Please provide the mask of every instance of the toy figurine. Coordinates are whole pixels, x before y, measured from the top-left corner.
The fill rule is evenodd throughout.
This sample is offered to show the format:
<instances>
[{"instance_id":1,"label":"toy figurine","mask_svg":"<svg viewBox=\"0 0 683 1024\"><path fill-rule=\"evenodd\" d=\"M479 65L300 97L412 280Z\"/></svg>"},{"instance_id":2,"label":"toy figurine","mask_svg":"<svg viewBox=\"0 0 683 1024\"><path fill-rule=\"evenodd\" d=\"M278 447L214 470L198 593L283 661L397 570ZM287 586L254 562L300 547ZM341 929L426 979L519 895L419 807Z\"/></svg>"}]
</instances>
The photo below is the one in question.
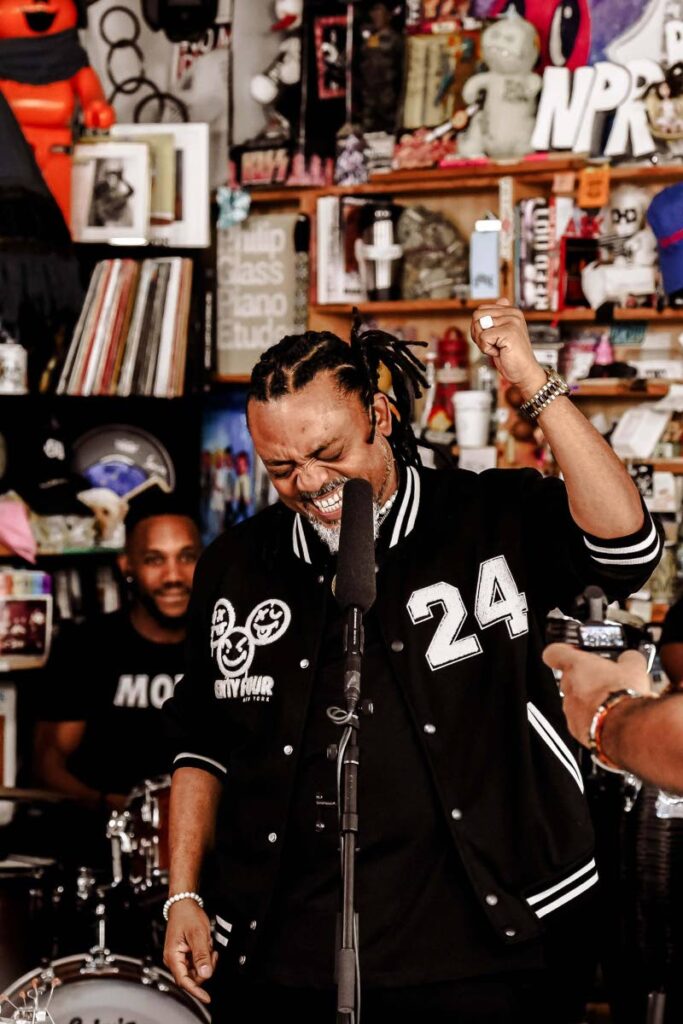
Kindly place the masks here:
<instances>
[{"instance_id":1,"label":"toy figurine","mask_svg":"<svg viewBox=\"0 0 683 1024\"><path fill-rule=\"evenodd\" d=\"M650 131L653 137L664 142L677 141L683 138L683 97L680 91L680 75L671 76L671 69L667 73L665 80L651 85L646 91L643 98L648 118Z\"/></svg>"},{"instance_id":2,"label":"toy figurine","mask_svg":"<svg viewBox=\"0 0 683 1024\"><path fill-rule=\"evenodd\" d=\"M539 47L538 36L534 27L512 8L504 16L486 28L481 36L481 53L489 71L474 75L465 82L462 92L463 101L468 106L480 101L480 95L484 94L482 109L473 116L467 129L459 136L458 153L470 157L485 155L504 158L524 155L529 152L535 120L536 99L541 87L541 77L531 71L538 60Z\"/></svg>"},{"instance_id":3,"label":"toy figurine","mask_svg":"<svg viewBox=\"0 0 683 1024\"><path fill-rule=\"evenodd\" d=\"M655 271L656 255L656 238L644 219L650 198L646 191L633 185L623 185L612 191L605 217L609 233L600 239L599 259L587 265L581 272L582 288L591 306L597 308L607 301L618 302L621 306L632 305L639 299L642 305L643 297L653 295L656 289Z\"/></svg>"},{"instance_id":4,"label":"toy figurine","mask_svg":"<svg viewBox=\"0 0 683 1024\"><path fill-rule=\"evenodd\" d=\"M573 70L589 63L591 44L591 5L588 0L526 0L522 6L525 18L533 24L539 34L541 50L540 54L541 68L548 66L566 67ZM501 14L514 5L514 0L495 0L488 16Z\"/></svg>"},{"instance_id":5,"label":"toy figurine","mask_svg":"<svg viewBox=\"0 0 683 1024\"><path fill-rule=\"evenodd\" d=\"M364 132L385 132L392 134L396 130L402 79L404 53L403 36L392 24L392 4L385 2L372 2L367 12L368 22L361 30L362 41L359 64L360 81L361 123Z\"/></svg>"},{"instance_id":6,"label":"toy figurine","mask_svg":"<svg viewBox=\"0 0 683 1024\"><path fill-rule=\"evenodd\" d=\"M86 128L106 129L115 121L114 111L106 102L99 80L78 40L77 28L79 13L74 0L34 0L29 4L16 0L0 0L0 88L35 155L36 162L68 225L70 217L72 125L77 102L81 107Z\"/></svg>"}]
</instances>

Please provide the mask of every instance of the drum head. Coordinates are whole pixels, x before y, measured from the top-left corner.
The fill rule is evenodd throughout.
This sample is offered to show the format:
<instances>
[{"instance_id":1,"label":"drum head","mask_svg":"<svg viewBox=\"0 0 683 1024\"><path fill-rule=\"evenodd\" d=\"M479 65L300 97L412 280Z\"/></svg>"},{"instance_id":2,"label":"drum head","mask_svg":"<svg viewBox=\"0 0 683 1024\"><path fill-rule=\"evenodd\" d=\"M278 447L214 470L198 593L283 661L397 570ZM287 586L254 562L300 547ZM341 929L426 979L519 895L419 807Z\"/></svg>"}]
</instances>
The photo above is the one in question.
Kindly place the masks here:
<instances>
[{"instance_id":1,"label":"drum head","mask_svg":"<svg viewBox=\"0 0 683 1024\"><path fill-rule=\"evenodd\" d=\"M101 1021L133 1021L138 1024L196 1024L201 1018L191 1008L177 1000L172 994L147 987L143 984L107 976L71 982L56 989L50 1004L50 1011L56 1022L68 1023L77 1020L85 1024L94 1024Z\"/></svg>"},{"instance_id":2,"label":"drum head","mask_svg":"<svg viewBox=\"0 0 683 1024\"><path fill-rule=\"evenodd\" d=\"M54 961L50 966L58 984L53 991L49 1004L50 1013L57 1024L107 1024L120 1021L138 1024L205 1024L210 1020L208 1012L187 994L178 988L168 972L155 967L146 975L141 962L129 957L120 956L110 957L105 967L94 968L86 956L73 956ZM20 992L30 990L35 978L40 985L41 970L37 970L15 982L7 994L16 1003ZM40 1001L40 1006L45 1007L47 992Z\"/></svg>"}]
</instances>

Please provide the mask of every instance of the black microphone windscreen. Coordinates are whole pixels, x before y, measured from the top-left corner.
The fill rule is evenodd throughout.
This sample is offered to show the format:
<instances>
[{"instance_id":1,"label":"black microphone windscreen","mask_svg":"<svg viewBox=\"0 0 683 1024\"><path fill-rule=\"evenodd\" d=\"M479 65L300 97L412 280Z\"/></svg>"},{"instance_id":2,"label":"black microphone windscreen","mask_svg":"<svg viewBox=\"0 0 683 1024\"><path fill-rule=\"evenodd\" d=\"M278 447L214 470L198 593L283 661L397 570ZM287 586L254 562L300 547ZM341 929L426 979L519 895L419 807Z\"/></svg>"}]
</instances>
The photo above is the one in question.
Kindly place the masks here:
<instances>
[{"instance_id":1,"label":"black microphone windscreen","mask_svg":"<svg viewBox=\"0 0 683 1024\"><path fill-rule=\"evenodd\" d=\"M365 613L373 605L376 594L374 525L372 487L367 480L354 478L344 483L343 498L335 592L337 602L343 610L356 605Z\"/></svg>"}]
</instances>

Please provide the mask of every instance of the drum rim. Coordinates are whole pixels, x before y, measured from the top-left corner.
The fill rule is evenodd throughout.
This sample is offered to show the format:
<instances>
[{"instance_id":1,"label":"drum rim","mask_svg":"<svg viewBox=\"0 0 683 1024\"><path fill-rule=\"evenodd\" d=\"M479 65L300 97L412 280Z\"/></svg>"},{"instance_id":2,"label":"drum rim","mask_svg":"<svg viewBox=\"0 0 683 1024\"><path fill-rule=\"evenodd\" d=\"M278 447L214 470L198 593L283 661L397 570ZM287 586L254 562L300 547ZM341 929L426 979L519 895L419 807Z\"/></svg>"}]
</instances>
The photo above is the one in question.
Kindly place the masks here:
<instances>
[{"instance_id":1,"label":"drum rim","mask_svg":"<svg viewBox=\"0 0 683 1024\"><path fill-rule=\"evenodd\" d=\"M4 993L10 997L25 988L38 976L48 970L53 970L57 967L85 961L90 953L76 953L50 961L43 966L34 968L4 988ZM160 993L176 997L178 1001L199 1010L202 1018L207 1023L211 1021L210 1013L202 1003L176 983L171 973L153 962L149 965L163 982L171 986L170 991ZM69 981L87 981L95 979L120 980L135 983L133 978L118 978L105 969L100 972L95 970L79 979L69 979ZM110 953L112 968L118 963L134 965L142 969L145 961L125 954Z\"/></svg>"},{"instance_id":2,"label":"drum rim","mask_svg":"<svg viewBox=\"0 0 683 1024\"><path fill-rule=\"evenodd\" d=\"M126 807L134 799L163 790L170 789L171 783L171 774L163 774L156 776L151 776L144 779L134 787L132 788L127 797Z\"/></svg>"}]
</instances>

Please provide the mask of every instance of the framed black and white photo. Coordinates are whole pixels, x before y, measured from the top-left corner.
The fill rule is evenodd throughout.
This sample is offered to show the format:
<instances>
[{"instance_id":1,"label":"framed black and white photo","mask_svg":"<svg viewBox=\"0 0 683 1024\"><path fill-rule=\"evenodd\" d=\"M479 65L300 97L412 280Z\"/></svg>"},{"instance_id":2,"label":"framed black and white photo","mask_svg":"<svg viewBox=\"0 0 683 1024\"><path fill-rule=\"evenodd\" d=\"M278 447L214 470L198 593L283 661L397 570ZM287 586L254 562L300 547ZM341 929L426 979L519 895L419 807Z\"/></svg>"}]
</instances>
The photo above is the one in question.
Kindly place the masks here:
<instances>
[{"instance_id":1,"label":"framed black and white photo","mask_svg":"<svg viewBox=\"0 0 683 1024\"><path fill-rule=\"evenodd\" d=\"M209 178L209 124L196 122L180 123L160 123L153 126L154 135L169 134L173 137L175 160L175 218L166 224L154 224L150 225L149 238L152 243L181 248L208 247L210 243L209 204L210 183ZM131 138L150 134L150 124L117 124L111 128L111 136Z\"/></svg>"},{"instance_id":2,"label":"framed black and white photo","mask_svg":"<svg viewBox=\"0 0 683 1024\"><path fill-rule=\"evenodd\" d=\"M148 131L156 132L158 123L203 122L209 123L211 189L227 182L230 95L234 86L229 74L233 8L232 0L218 0L215 20L199 37L175 43L170 41L164 32L153 30L145 17L142 0L88 0L88 25L83 34L85 48L102 84L107 99L115 109L117 122L147 124ZM264 22L256 55L258 59L271 22L270 5L263 0L262 6ZM274 50L278 40L272 39Z\"/></svg>"},{"instance_id":3,"label":"framed black and white photo","mask_svg":"<svg viewBox=\"0 0 683 1024\"><path fill-rule=\"evenodd\" d=\"M74 150L72 182L72 233L74 240L84 242L105 242L122 239L143 244L148 240L150 205L150 162L148 146L141 142L130 143L116 142L90 142L77 145Z\"/></svg>"}]
</instances>

